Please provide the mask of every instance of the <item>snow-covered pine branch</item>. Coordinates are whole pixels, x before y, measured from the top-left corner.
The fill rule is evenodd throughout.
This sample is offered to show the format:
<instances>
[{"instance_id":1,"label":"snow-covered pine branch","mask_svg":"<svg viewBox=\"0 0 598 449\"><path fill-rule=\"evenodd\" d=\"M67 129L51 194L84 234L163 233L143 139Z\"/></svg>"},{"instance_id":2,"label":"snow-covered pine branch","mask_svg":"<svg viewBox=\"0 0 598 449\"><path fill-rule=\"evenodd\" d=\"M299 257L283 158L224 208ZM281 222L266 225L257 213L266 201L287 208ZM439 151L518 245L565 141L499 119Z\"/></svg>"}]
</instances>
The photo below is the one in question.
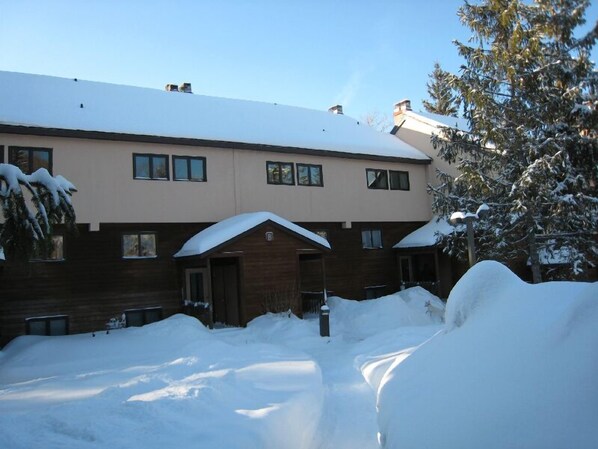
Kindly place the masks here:
<instances>
[{"instance_id":1,"label":"snow-covered pine branch","mask_svg":"<svg viewBox=\"0 0 598 449\"><path fill-rule=\"evenodd\" d=\"M45 168L41 168L29 175L25 174L16 166L9 164L0 164L0 246L9 257L21 258L30 256L37 247L47 247L50 241L54 225L63 223L70 228L74 227L76 220L76 215L70 198L76 189L72 183L62 176L52 176Z\"/></svg>"}]
</instances>

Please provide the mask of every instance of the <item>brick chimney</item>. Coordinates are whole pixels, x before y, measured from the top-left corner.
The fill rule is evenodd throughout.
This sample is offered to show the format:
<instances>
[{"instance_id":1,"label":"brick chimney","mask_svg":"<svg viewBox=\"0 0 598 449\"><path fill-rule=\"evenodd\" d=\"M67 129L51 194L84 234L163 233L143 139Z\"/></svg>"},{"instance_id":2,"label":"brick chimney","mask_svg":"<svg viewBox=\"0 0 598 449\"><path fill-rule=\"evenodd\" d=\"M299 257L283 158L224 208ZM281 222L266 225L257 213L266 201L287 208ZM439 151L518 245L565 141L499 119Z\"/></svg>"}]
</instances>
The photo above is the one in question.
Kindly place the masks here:
<instances>
[{"instance_id":1,"label":"brick chimney","mask_svg":"<svg viewBox=\"0 0 598 449\"><path fill-rule=\"evenodd\" d=\"M328 109L328 111L334 114L344 115L343 114L343 109L342 105L334 105Z\"/></svg>"},{"instance_id":2,"label":"brick chimney","mask_svg":"<svg viewBox=\"0 0 598 449\"><path fill-rule=\"evenodd\" d=\"M165 89L166 91L171 92L178 92L178 86L175 84L166 84Z\"/></svg>"},{"instance_id":3,"label":"brick chimney","mask_svg":"<svg viewBox=\"0 0 598 449\"><path fill-rule=\"evenodd\" d=\"M395 104L393 114L395 117L407 111L411 111L412 110L411 105L411 101L408 99L403 99Z\"/></svg>"},{"instance_id":4,"label":"brick chimney","mask_svg":"<svg viewBox=\"0 0 598 449\"><path fill-rule=\"evenodd\" d=\"M192 93L192 88L191 83L184 83L179 86L179 91L181 92L188 93Z\"/></svg>"}]
</instances>

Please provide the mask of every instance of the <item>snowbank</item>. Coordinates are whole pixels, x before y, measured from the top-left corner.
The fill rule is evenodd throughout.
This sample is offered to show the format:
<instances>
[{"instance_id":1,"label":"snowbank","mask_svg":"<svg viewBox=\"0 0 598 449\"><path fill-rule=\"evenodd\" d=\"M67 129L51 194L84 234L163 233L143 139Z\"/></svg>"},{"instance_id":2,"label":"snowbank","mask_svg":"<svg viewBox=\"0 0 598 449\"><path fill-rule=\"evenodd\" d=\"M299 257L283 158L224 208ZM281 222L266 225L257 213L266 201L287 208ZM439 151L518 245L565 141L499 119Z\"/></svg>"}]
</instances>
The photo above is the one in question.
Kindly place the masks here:
<instances>
[{"instance_id":1,"label":"snowbank","mask_svg":"<svg viewBox=\"0 0 598 449\"><path fill-rule=\"evenodd\" d=\"M441 300L420 287L414 287L394 294L371 300L359 301L346 300L338 297L332 297L327 300L331 309L330 320L331 332L335 334L343 334L348 338L363 339L384 331L409 326L423 326L441 323L444 310L444 304Z\"/></svg>"},{"instance_id":2,"label":"snowbank","mask_svg":"<svg viewBox=\"0 0 598 449\"><path fill-rule=\"evenodd\" d=\"M378 396L380 440L384 448L536 448L540 449L577 448L595 448L598 440L598 385L595 378L598 371L598 283L555 282L536 285L525 284L503 266L495 262L480 262L465 275L452 291L447 304L445 330L428 341L407 358L398 359L383 378Z\"/></svg>"},{"instance_id":3,"label":"snowbank","mask_svg":"<svg viewBox=\"0 0 598 449\"><path fill-rule=\"evenodd\" d=\"M0 447L13 449L42 447L81 448L163 448L167 447L236 448L307 448L314 437L322 409L322 378L319 366L303 352L279 346L256 344L233 346L220 340L193 318L179 315L148 326L111 331L109 335L103 333L56 337L20 337L6 348L0 362Z\"/></svg>"}]
</instances>

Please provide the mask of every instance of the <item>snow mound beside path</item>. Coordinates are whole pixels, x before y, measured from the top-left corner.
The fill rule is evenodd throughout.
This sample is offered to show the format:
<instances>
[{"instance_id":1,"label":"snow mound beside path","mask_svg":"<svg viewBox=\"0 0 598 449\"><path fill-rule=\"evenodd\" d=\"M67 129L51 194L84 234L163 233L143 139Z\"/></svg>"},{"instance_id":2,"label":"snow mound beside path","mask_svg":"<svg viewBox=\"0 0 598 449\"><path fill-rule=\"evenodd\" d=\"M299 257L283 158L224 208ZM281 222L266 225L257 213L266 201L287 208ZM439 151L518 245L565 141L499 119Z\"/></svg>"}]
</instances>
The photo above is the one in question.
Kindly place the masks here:
<instances>
[{"instance_id":1,"label":"snow mound beside path","mask_svg":"<svg viewBox=\"0 0 598 449\"><path fill-rule=\"evenodd\" d=\"M407 358L389 369L382 381L378 397L380 441L383 448L436 448L485 449L519 448L558 449L563 448L594 449L598 440L598 387L596 377L598 369L598 283L552 282L536 285L526 284L497 262L480 262L465 275L454 288L447 302L445 330L421 346Z\"/></svg>"}]
</instances>

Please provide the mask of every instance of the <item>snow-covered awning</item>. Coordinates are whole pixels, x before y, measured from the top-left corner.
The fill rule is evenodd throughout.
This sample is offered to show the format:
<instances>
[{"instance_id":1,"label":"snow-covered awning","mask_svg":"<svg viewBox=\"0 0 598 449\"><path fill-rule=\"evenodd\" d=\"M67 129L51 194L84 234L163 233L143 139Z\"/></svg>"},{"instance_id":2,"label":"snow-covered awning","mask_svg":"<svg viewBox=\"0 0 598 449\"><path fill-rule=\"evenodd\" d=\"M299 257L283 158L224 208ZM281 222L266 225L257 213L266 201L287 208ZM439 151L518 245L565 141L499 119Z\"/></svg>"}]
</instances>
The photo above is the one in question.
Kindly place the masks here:
<instances>
[{"instance_id":1,"label":"snow-covered awning","mask_svg":"<svg viewBox=\"0 0 598 449\"><path fill-rule=\"evenodd\" d=\"M312 232L270 212L255 212L251 213L246 213L234 216L219 222L205 229L194 236L186 242L183 246L174 256L176 258L192 256L200 256L238 236L268 221L273 222L302 237L324 248L331 249L329 242L325 239Z\"/></svg>"},{"instance_id":2,"label":"snow-covered awning","mask_svg":"<svg viewBox=\"0 0 598 449\"><path fill-rule=\"evenodd\" d=\"M392 247L398 249L426 247L435 246L440 240L442 236L447 235L453 232L454 227L443 218L433 217L432 220L420 228L409 234Z\"/></svg>"}]
</instances>

